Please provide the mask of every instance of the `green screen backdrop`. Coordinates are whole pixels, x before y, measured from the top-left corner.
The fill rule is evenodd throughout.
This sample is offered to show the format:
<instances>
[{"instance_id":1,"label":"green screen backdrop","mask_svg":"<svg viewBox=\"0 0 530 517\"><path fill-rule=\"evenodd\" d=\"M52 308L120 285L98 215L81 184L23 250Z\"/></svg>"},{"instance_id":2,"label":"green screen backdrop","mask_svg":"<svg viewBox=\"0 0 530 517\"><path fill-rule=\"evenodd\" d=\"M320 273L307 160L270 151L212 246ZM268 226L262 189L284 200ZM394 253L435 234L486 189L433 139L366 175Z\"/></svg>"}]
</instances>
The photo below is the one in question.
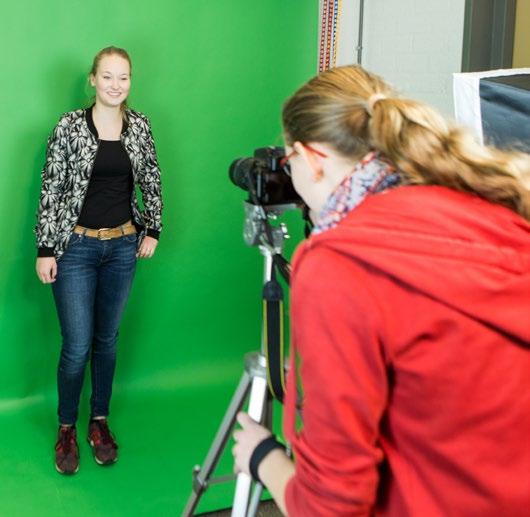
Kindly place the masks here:
<instances>
[{"instance_id":1,"label":"green screen backdrop","mask_svg":"<svg viewBox=\"0 0 530 517\"><path fill-rule=\"evenodd\" d=\"M191 490L191 468L202 461L242 372L244 353L260 347L263 262L258 250L244 245L242 234L244 193L229 182L227 170L233 158L250 155L256 147L281 144L280 111L283 100L316 71L318 0L269 0L260 2L239 0L190 0L38 1L12 2L3 6L0 35L2 49L0 121L0 209L3 230L0 262L0 516L58 516L179 515ZM162 172L165 227L154 259L140 262L120 334L111 423L120 445L120 462L108 469L95 465L86 442L89 384L86 380L78 425L81 459L81 470L75 477L61 477L53 468L53 448L56 432L56 368L60 346L60 333L50 287L41 285L35 274L34 225L46 139L61 113L86 106L91 94L86 78L94 53L108 45L125 47L133 59L133 82L130 105L150 117ZM202 499L201 511L231 506L233 484L211 487ZM288 253L301 238L301 225L296 214L287 215L293 237ZM224 458L222 468L231 469L230 458Z\"/></svg>"}]
</instances>

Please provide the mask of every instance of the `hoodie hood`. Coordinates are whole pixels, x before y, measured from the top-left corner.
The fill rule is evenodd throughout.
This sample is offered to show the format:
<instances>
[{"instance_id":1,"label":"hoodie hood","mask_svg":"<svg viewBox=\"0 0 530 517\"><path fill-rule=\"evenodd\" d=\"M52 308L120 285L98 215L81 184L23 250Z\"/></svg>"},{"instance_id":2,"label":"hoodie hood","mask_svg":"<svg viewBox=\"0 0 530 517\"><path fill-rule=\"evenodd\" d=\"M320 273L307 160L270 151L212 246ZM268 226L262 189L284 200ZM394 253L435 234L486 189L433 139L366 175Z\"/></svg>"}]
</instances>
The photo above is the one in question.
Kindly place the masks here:
<instances>
[{"instance_id":1,"label":"hoodie hood","mask_svg":"<svg viewBox=\"0 0 530 517\"><path fill-rule=\"evenodd\" d=\"M412 289L476 320L526 347L530 347L530 224L519 215L504 207L490 203L476 196L437 186L406 186L369 197L334 228L310 238L300 250L295 260L295 266L312 247L323 246L350 257Z\"/></svg>"}]
</instances>

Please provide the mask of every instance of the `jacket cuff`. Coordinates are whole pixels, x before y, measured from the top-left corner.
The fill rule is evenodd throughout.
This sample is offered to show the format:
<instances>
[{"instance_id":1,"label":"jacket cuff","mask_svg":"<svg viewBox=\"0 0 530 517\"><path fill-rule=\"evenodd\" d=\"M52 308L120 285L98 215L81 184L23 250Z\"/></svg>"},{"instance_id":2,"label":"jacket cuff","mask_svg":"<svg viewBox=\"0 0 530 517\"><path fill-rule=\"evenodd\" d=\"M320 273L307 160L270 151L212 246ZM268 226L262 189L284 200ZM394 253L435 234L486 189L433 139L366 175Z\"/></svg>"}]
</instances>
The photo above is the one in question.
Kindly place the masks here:
<instances>
[{"instance_id":1,"label":"jacket cuff","mask_svg":"<svg viewBox=\"0 0 530 517\"><path fill-rule=\"evenodd\" d=\"M159 240L160 232L160 231L152 229L147 229L146 234L148 236L157 239L155 240Z\"/></svg>"},{"instance_id":2,"label":"jacket cuff","mask_svg":"<svg viewBox=\"0 0 530 517\"><path fill-rule=\"evenodd\" d=\"M39 247L38 250L37 256L40 257L53 257L55 256L54 252L54 248L46 247Z\"/></svg>"}]
</instances>

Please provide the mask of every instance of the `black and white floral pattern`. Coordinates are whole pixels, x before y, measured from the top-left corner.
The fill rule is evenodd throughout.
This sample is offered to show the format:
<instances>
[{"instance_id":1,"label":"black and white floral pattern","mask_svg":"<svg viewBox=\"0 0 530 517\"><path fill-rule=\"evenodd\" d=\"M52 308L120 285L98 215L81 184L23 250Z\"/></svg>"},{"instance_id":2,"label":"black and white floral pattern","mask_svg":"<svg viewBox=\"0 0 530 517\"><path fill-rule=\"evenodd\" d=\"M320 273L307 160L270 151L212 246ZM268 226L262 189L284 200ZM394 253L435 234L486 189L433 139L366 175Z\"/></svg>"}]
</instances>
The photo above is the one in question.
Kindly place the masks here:
<instances>
[{"instance_id":1,"label":"black and white floral pattern","mask_svg":"<svg viewBox=\"0 0 530 517\"><path fill-rule=\"evenodd\" d=\"M59 258L63 253L81 212L88 187L98 148L98 140L90 131L85 115L85 110L77 110L63 115L54 129L48 140L45 164L42 173L42 184L37 219L37 224L35 228L37 247L53 249L55 257ZM141 236L148 230L160 231L162 227L161 220L162 206L160 172L149 121L143 114L132 110L126 110L128 128L121 137L123 145L131 161L135 185L139 186L144 206L143 212L140 211L135 189L131 200L134 222L144 229Z\"/></svg>"}]
</instances>

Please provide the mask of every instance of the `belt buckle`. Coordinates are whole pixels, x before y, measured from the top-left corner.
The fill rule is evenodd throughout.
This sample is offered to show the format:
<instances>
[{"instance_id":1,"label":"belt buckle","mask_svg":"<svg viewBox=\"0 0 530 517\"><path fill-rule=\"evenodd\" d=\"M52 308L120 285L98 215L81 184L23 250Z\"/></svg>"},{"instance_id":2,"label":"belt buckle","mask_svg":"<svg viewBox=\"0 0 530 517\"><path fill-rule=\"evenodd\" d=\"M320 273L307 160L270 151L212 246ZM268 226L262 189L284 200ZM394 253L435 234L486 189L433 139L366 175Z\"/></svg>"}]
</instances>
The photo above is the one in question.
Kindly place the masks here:
<instances>
[{"instance_id":1,"label":"belt buckle","mask_svg":"<svg viewBox=\"0 0 530 517\"><path fill-rule=\"evenodd\" d=\"M101 234L102 231L107 231L112 230L109 228L102 228L97 230L97 239L103 241L112 239L110 238L112 237L102 237Z\"/></svg>"}]
</instances>

